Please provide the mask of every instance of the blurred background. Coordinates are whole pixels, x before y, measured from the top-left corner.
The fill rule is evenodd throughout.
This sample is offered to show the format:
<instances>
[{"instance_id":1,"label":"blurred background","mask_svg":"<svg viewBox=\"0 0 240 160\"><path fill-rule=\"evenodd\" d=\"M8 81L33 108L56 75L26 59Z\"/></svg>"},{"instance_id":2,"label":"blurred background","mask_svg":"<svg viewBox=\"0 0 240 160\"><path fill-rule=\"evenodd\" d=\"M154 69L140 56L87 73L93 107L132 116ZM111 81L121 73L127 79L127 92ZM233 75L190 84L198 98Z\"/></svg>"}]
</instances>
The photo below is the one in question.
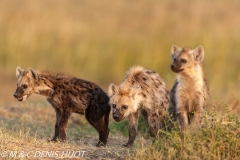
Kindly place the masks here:
<instances>
[{"instance_id":1,"label":"blurred background","mask_svg":"<svg viewBox=\"0 0 240 160\"><path fill-rule=\"evenodd\" d=\"M158 72L165 81L169 90L170 90L175 80L176 76L170 69L171 60L170 53L170 48L174 44L180 47L188 46L192 48L202 45L205 50L205 57L203 64L205 73L210 84L211 94L211 100L220 99L227 103L232 111L240 114L240 99L239 95L240 83L240 3L238 0L207 0L197 1L165 0L161 1L151 0L134 0L130 1L126 0L117 1L103 0L99 1L85 0L50 0L21 1L15 0L0 0L0 103L3 105L14 103L20 103L13 98L13 94L16 88L16 83L15 70L17 66L24 68L31 67L37 70L48 70L54 72L64 72L85 79L92 81L98 84L106 91L110 83L120 84L127 70L134 65L140 65ZM28 99L34 101L35 95Z\"/></svg>"}]
</instances>

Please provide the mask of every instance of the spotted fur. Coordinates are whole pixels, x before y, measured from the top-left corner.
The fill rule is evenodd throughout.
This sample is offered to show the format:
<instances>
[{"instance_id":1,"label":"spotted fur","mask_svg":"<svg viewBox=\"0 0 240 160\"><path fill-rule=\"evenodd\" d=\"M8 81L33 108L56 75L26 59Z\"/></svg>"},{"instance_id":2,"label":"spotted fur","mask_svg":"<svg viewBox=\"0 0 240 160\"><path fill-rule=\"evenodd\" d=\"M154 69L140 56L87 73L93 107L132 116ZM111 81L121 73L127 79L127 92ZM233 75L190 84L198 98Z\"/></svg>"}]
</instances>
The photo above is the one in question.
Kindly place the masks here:
<instances>
[{"instance_id":1,"label":"spotted fur","mask_svg":"<svg viewBox=\"0 0 240 160\"><path fill-rule=\"evenodd\" d=\"M112 107L113 117L115 121L120 121L128 117L129 122L128 126L129 136L129 141L123 146L131 146L133 143L136 137L138 123L139 113L140 111L149 126L149 131L151 136L156 136L158 130L163 128L164 124L164 119L168 109L169 103L169 93L166 88L165 83L159 75L159 74L153 71L144 68L140 66L136 66L131 68L127 73L122 83L118 86L111 84L108 90L108 94L110 98L110 104Z\"/></svg>"},{"instance_id":2,"label":"spotted fur","mask_svg":"<svg viewBox=\"0 0 240 160\"><path fill-rule=\"evenodd\" d=\"M85 115L89 123L98 131L99 135L99 141L97 145L98 146L106 145L109 132L108 123L109 125L109 115L110 111L109 98L107 95L100 87L93 83L85 80L74 77L68 76L64 74L53 74L46 71L42 72L36 71L31 68L24 70L17 66L16 71L16 75L18 79L17 84L17 88L14 97L20 101L26 100L30 95L34 94L38 94L47 97L47 100L52 106L55 109L56 115L55 133L52 141L58 141L56 140L64 141L67 139L66 130L68 120L72 113L76 113Z\"/></svg>"}]
</instances>

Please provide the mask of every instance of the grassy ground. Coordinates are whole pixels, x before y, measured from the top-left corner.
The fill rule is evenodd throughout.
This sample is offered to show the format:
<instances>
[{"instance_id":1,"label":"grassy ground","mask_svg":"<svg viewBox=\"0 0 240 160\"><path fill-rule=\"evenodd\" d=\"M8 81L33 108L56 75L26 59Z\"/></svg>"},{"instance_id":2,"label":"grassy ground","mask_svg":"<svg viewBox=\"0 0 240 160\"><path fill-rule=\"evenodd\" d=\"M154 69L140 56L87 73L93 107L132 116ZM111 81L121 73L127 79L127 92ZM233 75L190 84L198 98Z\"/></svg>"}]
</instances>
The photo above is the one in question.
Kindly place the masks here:
<instances>
[{"instance_id":1,"label":"grassy ground","mask_svg":"<svg viewBox=\"0 0 240 160\"><path fill-rule=\"evenodd\" d=\"M82 1L68 0L59 1L55 0L48 1L44 0L27 1L9 0L0 2L0 128L0 151L8 150L28 151L32 150L87 151L84 158L94 159L98 158L159 159L239 159L239 124L232 115L240 116L240 100L239 96L240 84L240 74L239 70L240 58L239 54L240 46L240 24L238 20L240 15L240 4L238 0L225 1L221 0L183 1L162 0L164 1L147 0L129 1L125 0L119 1L102 0L98 1L80 0ZM175 75L170 69L171 60L170 55L170 48L174 44L180 47L189 46L193 48L202 45L205 50L205 58L203 62L204 71L210 84L211 99L208 105L207 122L205 128L187 133L182 133L177 130L171 133L163 133L152 145L152 140L148 137L146 124L140 119L139 134L134 148L128 150L120 146L127 141L127 121L116 123L111 120L111 132L108 147L99 149L94 147L98 138L96 133L83 117L73 115L68 127L68 144L46 142L52 137L55 118L53 109L41 98L34 96L23 103L18 102L12 97L16 86L15 69L18 65L23 68L31 67L38 70L49 70L55 72L65 72L97 83L106 91L110 83L119 84L122 80L126 71L133 65L141 65L147 68L157 71L166 82L168 88L170 90L175 80Z\"/></svg>"},{"instance_id":2,"label":"grassy ground","mask_svg":"<svg viewBox=\"0 0 240 160\"><path fill-rule=\"evenodd\" d=\"M139 150L138 148L135 157L130 156L129 159L137 159L135 160L146 159L152 160L159 159L210 159L240 159L240 122L237 116L230 113L228 107L222 102L221 102L214 105L212 109L205 114L204 121L205 123L201 129L197 128L193 128L186 132L181 132L179 128L174 129L171 133L167 132L161 132L160 136L156 140L150 147L141 147ZM223 113L219 112L220 110L225 112Z\"/></svg>"},{"instance_id":3,"label":"grassy ground","mask_svg":"<svg viewBox=\"0 0 240 160\"><path fill-rule=\"evenodd\" d=\"M52 159L46 156L46 151L53 153L49 156L53 158L55 152L59 155L56 158L68 157L65 155L69 153L69 158L74 159L80 159L84 151L83 159L97 159L101 158L110 159L120 159L135 153L135 148L130 149L124 148L121 145L127 142L126 132L126 125L117 125L112 120L110 127L111 131L107 147L103 148L96 148L95 146L98 141L98 134L88 123L85 118L76 114L72 115L67 129L68 139L68 143L57 143L49 142L53 135L54 129L55 113L51 106L47 105L46 103L32 102L31 101L25 103L10 105L1 105L0 118L0 158L4 157L6 151L9 157L5 159L12 159L10 153L17 150L17 159L21 159L20 152L24 152L24 155L22 159L26 159L28 152L30 157L34 158L34 156L37 158ZM136 142L140 142L141 135L139 136ZM72 152L76 152L75 157L72 156ZM118 131L122 129L123 132Z\"/></svg>"},{"instance_id":4,"label":"grassy ground","mask_svg":"<svg viewBox=\"0 0 240 160\"><path fill-rule=\"evenodd\" d=\"M70 119L67 131L68 135L68 143L58 143L49 142L53 135L54 123L55 117L53 109L48 104L36 102L29 100L29 102L20 103L11 105L1 105L0 118L0 156L6 159L24 159L29 158L46 159L50 159L54 158L59 159L63 158L78 159L166 159L240 159L240 122L235 114L231 114L227 105L219 100L217 100L209 111L205 115L203 128L192 128L190 131L182 133L177 126L173 131L169 132L160 131L159 137L153 139L147 134L146 125L141 118L140 120L138 136L135 142L135 146L131 148L123 148L121 145L127 142L126 130L126 121L119 123L115 123L111 118L110 129L110 134L107 147L103 148L96 148L95 145L98 140L97 132L86 122L85 118L75 114ZM13 155L16 151L16 157Z\"/></svg>"}]
</instances>

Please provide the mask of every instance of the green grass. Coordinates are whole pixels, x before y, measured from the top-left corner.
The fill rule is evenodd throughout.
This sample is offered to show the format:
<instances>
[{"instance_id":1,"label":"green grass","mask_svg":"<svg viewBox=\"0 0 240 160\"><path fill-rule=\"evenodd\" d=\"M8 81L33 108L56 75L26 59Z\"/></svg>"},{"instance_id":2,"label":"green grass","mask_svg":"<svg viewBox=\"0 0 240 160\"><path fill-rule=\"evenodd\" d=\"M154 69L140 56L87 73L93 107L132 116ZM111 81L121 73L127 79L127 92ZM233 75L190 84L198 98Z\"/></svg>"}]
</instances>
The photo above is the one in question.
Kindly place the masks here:
<instances>
[{"instance_id":1,"label":"green grass","mask_svg":"<svg viewBox=\"0 0 240 160\"><path fill-rule=\"evenodd\" d=\"M110 123L110 127L109 127L112 133L114 134L119 133L125 136L128 136L128 121L129 120L125 119L124 120L120 122L115 122L112 118L112 122ZM148 131L148 126L146 122L143 118L142 116L139 117L138 126L138 134L143 135L147 133Z\"/></svg>"}]
</instances>

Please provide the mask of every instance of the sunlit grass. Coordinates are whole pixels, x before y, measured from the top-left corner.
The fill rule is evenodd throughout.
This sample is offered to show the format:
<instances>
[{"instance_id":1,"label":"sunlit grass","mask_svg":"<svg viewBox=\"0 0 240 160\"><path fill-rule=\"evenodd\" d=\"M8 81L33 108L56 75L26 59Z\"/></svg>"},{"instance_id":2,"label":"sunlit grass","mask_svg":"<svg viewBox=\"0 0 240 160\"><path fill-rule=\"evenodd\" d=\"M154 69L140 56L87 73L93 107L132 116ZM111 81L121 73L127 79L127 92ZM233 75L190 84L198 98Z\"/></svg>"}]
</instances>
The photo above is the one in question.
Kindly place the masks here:
<instances>
[{"instance_id":1,"label":"sunlit grass","mask_svg":"<svg viewBox=\"0 0 240 160\"><path fill-rule=\"evenodd\" d=\"M214 106L212 110L206 113L205 118L205 123L202 129L191 129L187 132L182 132L178 129L174 130L171 132L162 132L161 136L154 141L151 147L142 146L142 148L137 149L136 156L132 157L129 157L129 159L167 159L240 159L240 122L237 117L232 115L228 109L226 105L221 103L215 106ZM225 111L224 114L220 113L219 110Z\"/></svg>"}]
</instances>

